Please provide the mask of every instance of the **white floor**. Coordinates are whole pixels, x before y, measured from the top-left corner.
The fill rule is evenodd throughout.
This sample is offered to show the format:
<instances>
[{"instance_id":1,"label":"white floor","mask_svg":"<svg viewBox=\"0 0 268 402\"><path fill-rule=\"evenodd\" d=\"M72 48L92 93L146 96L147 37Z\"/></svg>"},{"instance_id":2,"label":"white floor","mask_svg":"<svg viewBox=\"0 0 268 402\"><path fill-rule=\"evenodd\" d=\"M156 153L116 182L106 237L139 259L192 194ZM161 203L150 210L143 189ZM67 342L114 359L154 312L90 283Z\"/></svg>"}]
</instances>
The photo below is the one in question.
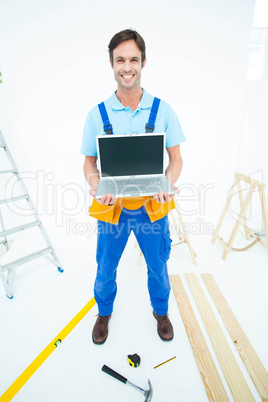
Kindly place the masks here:
<instances>
[{"instance_id":1,"label":"white floor","mask_svg":"<svg viewBox=\"0 0 268 402\"><path fill-rule=\"evenodd\" d=\"M169 401L196 402L208 401L205 390L173 293L171 293L169 314L174 326L175 336L173 342L165 343L158 337L146 286L146 265L137 266L138 255L132 234L118 268L118 293L109 329L109 337L104 345L98 347L92 343L91 334L97 312L95 305L15 396L13 400L20 402L63 402L80 401L109 402L144 401L142 394L112 378L100 370L103 364L108 365L142 388L147 388L149 378L153 387L153 402ZM93 296L93 286L96 267L95 260L96 234L90 236L75 234L67 235L62 227L54 230L48 220L47 229L65 271L61 275L55 267L43 259L38 259L18 268L14 288L14 299L9 300L0 288L0 320L1 324L0 339L0 395L10 386L21 373ZM231 402L232 397L185 279L184 273L195 272L207 296L256 401L261 400L226 330L200 277L200 273L212 273L216 281L266 369L268 369L268 327L267 323L268 311L268 251L258 244L244 253L231 251L226 261L221 258L222 250L219 244L211 245L211 235L191 235L190 239L197 256L198 265L194 266L189 252L185 244L174 247L169 262L169 273L180 275ZM22 245L24 252L34 236L26 241L21 232L9 252L5 256L2 263L12 259ZM140 368L131 368L127 361L127 354L138 353L141 357ZM237 247L247 244L241 232L236 242ZM154 370L153 367L174 356L174 360ZM95 222L92 218L91 223L94 229Z\"/></svg>"}]
</instances>

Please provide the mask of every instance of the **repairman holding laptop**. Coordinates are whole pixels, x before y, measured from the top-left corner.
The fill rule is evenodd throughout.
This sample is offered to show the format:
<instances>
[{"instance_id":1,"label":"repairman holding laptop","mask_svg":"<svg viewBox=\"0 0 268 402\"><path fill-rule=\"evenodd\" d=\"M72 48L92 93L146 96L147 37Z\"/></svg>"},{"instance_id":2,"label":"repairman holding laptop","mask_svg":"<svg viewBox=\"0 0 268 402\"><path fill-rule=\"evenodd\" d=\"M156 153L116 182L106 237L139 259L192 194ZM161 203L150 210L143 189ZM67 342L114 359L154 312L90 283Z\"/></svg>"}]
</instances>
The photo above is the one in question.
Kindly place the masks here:
<instances>
[{"instance_id":1,"label":"repairman holding laptop","mask_svg":"<svg viewBox=\"0 0 268 402\"><path fill-rule=\"evenodd\" d=\"M93 202L89 214L97 219L98 230L97 251L97 273L94 286L94 294L98 307L98 316L92 332L92 339L95 344L102 344L106 341L108 334L108 323L110 319L117 290L116 279L116 269L132 229L146 261L148 272L148 288L154 317L157 321L157 330L160 337L163 341L169 341L173 339L173 328L168 316L168 303L170 291L170 286L167 268L167 261L170 255L171 243L167 213L175 207L173 199L174 195L159 192L152 196L117 198L111 193L104 195L99 199L95 198L97 188L99 180L99 171L97 167L97 157L96 136L118 134L166 133L166 147L169 159L169 163L166 170L166 177L173 186L174 194L178 193L178 189L174 185L179 178L182 167L182 160L180 152L180 145L185 139L179 121L171 107L165 101L160 101L149 94L141 87L141 72L146 62L145 44L143 39L135 30L127 29L115 34L109 44L109 53L111 66L114 71L114 76L117 83L117 91L109 98L89 112L85 124L81 152L85 156L84 173L90 188L90 193L93 197ZM142 230L143 226L147 229Z\"/></svg>"}]
</instances>

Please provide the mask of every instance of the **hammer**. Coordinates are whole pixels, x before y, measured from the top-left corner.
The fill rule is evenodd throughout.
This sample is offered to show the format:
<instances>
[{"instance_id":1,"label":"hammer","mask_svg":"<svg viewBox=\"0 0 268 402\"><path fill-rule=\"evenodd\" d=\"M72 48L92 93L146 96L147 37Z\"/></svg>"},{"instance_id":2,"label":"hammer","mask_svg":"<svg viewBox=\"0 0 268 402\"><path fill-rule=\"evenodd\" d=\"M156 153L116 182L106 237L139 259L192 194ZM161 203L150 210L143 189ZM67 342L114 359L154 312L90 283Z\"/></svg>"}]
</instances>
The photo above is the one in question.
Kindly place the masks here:
<instances>
[{"instance_id":1,"label":"hammer","mask_svg":"<svg viewBox=\"0 0 268 402\"><path fill-rule=\"evenodd\" d=\"M145 398L144 402L150 402L152 398L153 392L153 390L149 378L148 380L149 386L149 390L144 390L138 386L132 383L124 377L112 369L105 365L103 365L102 370L103 371L118 380L134 388L141 392L142 392L145 397Z\"/></svg>"}]
</instances>

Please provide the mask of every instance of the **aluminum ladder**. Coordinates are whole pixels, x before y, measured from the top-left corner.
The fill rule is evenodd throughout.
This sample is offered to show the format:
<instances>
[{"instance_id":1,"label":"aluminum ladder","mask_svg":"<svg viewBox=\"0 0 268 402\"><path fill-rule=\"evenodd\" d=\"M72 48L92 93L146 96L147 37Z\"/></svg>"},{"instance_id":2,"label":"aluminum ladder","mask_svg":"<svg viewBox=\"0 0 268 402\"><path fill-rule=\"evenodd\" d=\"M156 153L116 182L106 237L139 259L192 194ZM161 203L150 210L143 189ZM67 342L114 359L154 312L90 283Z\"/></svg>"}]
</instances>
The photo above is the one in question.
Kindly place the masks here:
<instances>
[{"instance_id":1,"label":"aluminum ladder","mask_svg":"<svg viewBox=\"0 0 268 402\"><path fill-rule=\"evenodd\" d=\"M2 148L3 149L10 164L11 169L7 170L0 170L0 174L9 175L14 175L19 184L23 194L16 197L0 199L0 245L3 244L7 251L9 251L8 236L21 231L29 229L34 227L38 227L46 243L46 247L33 253L3 265L2 266L0 260L0 275L5 292L7 297L11 299L13 298L12 291L17 267L32 260L39 257L43 257L53 264L57 266L59 272L64 272L58 258L46 232L35 207L32 201L25 185L21 177L17 167L1 131L0 132L0 153ZM1 211L1 205L11 203L20 200L26 200L31 211L34 219L32 222L5 230L3 217Z\"/></svg>"}]
</instances>

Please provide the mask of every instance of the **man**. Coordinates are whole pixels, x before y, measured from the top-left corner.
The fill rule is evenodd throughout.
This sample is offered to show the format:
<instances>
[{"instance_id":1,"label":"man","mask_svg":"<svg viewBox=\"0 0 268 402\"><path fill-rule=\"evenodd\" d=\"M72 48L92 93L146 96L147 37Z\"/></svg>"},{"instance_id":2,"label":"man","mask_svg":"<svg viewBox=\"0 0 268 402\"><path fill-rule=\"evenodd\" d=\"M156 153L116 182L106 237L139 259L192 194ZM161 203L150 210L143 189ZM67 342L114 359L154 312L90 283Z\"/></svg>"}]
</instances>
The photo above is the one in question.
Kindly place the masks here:
<instances>
[{"instance_id":1,"label":"man","mask_svg":"<svg viewBox=\"0 0 268 402\"><path fill-rule=\"evenodd\" d=\"M174 208L173 196L160 192L152 197L117 198L112 194L103 195L100 200L95 198L99 177L97 165L96 135L106 134L99 108L95 107L88 114L84 129L81 153L85 155L84 172L87 181L91 187L90 193L93 197L93 201L90 211L90 215L97 218L98 232L97 252L96 257L98 266L94 289L94 295L98 306L99 312L92 334L94 344L102 344L106 341L108 334L108 323L112 313L117 289L116 284L116 269L132 229L146 260L148 271L148 288L154 317L156 318L158 334L162 340L169 341L173 339L173 328L168 316L168 303L170 287L167 269L167 262L170 253L171 243L167 213ZM110 63L117 83L117 91L108 99L104 103L114 134L145 133L145 126L148 121L154 97L148 94L141 86L141 72L146 63L145 41L136 31L128 29L116 34L111 40L109 46ZM169 158L169 164L165 172L166 176L172 185L176 194L179 190L174 185L178 179L182 168L182 159L180 153L180 143L185 140L178 120L174 112L168 104L161 100L155 123L155 132L166 132L166 147Z\"/></svg>"}]
</instances>

